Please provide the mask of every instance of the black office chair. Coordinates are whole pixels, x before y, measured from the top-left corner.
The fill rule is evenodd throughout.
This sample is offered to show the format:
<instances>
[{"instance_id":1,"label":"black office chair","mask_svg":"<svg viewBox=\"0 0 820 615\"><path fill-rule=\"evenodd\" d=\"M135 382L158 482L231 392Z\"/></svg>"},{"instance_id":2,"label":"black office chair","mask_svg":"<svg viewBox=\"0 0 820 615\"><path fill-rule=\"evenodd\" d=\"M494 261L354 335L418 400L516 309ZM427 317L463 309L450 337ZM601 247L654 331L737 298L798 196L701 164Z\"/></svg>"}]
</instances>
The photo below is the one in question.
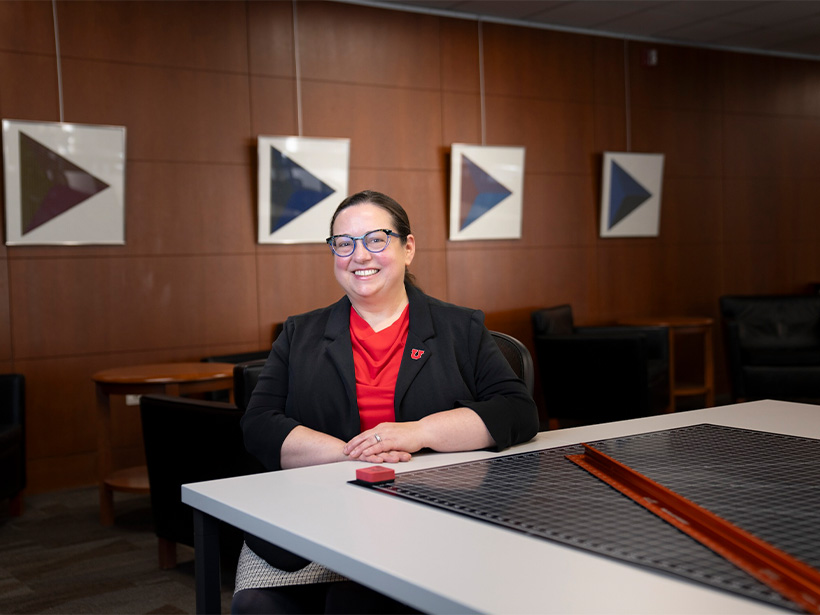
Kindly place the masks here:
<instances>
[{"instance_id":1,"label":"black office chair","mask_svg":"<svg viewBox=\"0 0 820 615\"><path fill-rule=\"evenodd\" d=\"M0 374L0 499L8 498L10 502L9 508L11 516L20 516L23 511L23 491L26 486L25 387L25 375L12 373L13 374Z\"/></svg>"},{"instance_id":2,"label":"black office chair","mask_svg":"<svg viewBox=\"0 0 820 615\"><path fill-rule=\"evenodd\" d=\"M664 327L605 326L597 327L575 327L570 305L562 305L535 311L531 314L537 363L548 417L568 425L591 424L658 414L667 410L669 405L669 352L668 329Z\"/></svg>"},{"instance_id":3,"label":"black office chair","mask_svg":"<svg viewBox=\"0 0 820 615\"><path fill-rule=\"evenodd\" d=\"M517 339L509 335L495 331L489 331L504 356L510 364L516 374L525 384L531 396L534 394L534 366L531 354L525 345Z\"/></svg>"}]
</instances>

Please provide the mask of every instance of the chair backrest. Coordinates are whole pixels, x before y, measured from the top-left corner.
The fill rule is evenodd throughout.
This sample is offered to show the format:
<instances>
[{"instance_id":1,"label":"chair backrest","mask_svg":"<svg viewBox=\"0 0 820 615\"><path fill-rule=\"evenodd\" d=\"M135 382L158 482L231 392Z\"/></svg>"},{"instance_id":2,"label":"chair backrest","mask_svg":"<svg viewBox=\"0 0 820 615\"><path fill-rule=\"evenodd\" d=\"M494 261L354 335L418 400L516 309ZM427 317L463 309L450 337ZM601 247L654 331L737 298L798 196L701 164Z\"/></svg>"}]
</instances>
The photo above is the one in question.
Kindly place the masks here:
<instances>
[{"instance_id":1,"label":"chair backrest","mask_svg":"<svg viewBox=\"0 0 820 615\"><path fill-rule=\"evenodd\" d=\"M140 400L143 439L150 486L150 492L156 535L172 541L193 545L193 524L190 509L181 502L180 486L187 483L231 477L262 471L262 467L245 449L240 423L242 414L235 405L192 398L163 395L143 395Z\"/></svg>"},{"instance_id":2,"label":"chair backrest","mask_svg":"<svg viewBox=\"0 0 820 615\"><path fill-rule=\"evenodd\" d=\"M741 348L812 348L820 345L820 295L762 295L760 296L724 296L719 299L720 308L725 327L731 327L730 333L734 335Z\"/></svg>"},{"instance_id":3,"label":"chair backrest","mask_svg":"<svg viewBox=\"0 0 820 615\"><path fill-rule=\"evenodd\" d=\"M251 361L264 360L268 357L270 350L251 351L247 352L210 356L202 358L200 362L244 364ZM230 393L226 390L205 392L204 398L211 401L229 402L230 397Z\"/></svg>"},{"instance_id":4,"label":"chair backrest","mask_svg":"<svg viewBox=\"0 0 820 615\"><path fill-rule=\"evenodd\" d=\"M531 319L534 335L569 335L574 333L574 323L571 305L566 304L537 310L531 313Z\"/></svg>"},{"instance_id":5,"label":"chair backrest","mask_svg":"<svg viewBox=\"0 0 820 615\"><path fill-rule=\"evenodd\" d=\"M265 364L266 359L259 359L236 364L233 371L234 383L234 401L239 410L243 412L247 409L248 403L258 380L260 374Z\"/></svg>"},{"instance_id":6,"label":"chair backrest","mask_svg":"<svg viewBox=\"0 0 820 615\"><path fill-rule=\"evenodd\" d=\"M253 351L221 355L216 355L202 358L200 362L207 362L230 363L237 364L255 360L266 359L269 354L270 350Z\"/></svg>"},{"instance_id":7,"label":"chair backrest","mask_svg":"<svg viewBox=\"0 0 820 615\"><path fill-rule=\"evenodd\" d=\"M534 366L531 354L524 344L517 339L509 335L495 331L489 331L504 356L510 364L517 376L523 380L531 396L534 392Z\"/></svg>"}]
</instances>

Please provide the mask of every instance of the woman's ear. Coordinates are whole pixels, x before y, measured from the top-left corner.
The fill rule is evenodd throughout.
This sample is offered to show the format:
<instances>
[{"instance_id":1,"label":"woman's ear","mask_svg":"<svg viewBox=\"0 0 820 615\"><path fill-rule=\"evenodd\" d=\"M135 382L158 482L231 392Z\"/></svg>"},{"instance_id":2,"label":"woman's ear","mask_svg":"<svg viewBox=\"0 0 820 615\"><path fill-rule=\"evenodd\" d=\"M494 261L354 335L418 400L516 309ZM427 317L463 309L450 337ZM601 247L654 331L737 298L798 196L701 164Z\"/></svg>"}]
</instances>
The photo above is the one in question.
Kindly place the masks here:
<instances>
[{"instance_id":1,"label":"woman's ear","mask_svg":"<svg viewBox=\"0 0 820 615\"><path fill-rule=\"evenodd\" d=\"M413 259L415 254L415 238L413 234L409 234L406 238L404 246L405 252L405 262L406 266L409 266Z\"/></svg>"}]
</instances>

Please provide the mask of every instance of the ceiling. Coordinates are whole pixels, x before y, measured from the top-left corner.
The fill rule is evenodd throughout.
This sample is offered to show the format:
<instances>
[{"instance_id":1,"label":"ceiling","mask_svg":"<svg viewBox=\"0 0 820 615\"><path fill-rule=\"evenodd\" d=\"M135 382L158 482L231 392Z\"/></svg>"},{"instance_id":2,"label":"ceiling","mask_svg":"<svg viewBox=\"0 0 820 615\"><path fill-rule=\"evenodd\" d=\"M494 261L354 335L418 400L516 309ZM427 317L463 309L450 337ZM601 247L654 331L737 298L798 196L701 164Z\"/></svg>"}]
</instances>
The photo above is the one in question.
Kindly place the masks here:
<instances>
[{"instance_id":1,"label":"ceiling","mask_svg":"<svg viewBox=\"0 0 820 615\"><path fill-rule=\"evenodd\" d=\"M357 3L461 17L536 27L558 29L638 40L687 45L820 60L820 1L816 0L377 0L351 0Z\"/></svg>"}]
</instances>

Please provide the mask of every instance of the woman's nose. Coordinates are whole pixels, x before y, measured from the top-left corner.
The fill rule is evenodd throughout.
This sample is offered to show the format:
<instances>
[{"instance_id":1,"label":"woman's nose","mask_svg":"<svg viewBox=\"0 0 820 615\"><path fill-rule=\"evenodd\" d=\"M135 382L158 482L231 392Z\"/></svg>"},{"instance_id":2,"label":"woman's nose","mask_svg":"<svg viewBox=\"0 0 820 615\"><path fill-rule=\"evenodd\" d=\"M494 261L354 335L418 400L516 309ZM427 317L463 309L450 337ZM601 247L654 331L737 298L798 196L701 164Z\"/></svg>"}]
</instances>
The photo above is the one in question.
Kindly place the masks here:
<instances>
[{"instance_id":1,"label":"woman's nose","mask_svg":"<svg viewBox=\"0 0 820 615\"><path fill-rule=\"evenodd\" d=\"M357 240L354 244L354 249L353 258L357 260L357 261L368 260L371 258L371 254L366 248L364 244L364 240Z\"/></svg>"}]
</instances>

